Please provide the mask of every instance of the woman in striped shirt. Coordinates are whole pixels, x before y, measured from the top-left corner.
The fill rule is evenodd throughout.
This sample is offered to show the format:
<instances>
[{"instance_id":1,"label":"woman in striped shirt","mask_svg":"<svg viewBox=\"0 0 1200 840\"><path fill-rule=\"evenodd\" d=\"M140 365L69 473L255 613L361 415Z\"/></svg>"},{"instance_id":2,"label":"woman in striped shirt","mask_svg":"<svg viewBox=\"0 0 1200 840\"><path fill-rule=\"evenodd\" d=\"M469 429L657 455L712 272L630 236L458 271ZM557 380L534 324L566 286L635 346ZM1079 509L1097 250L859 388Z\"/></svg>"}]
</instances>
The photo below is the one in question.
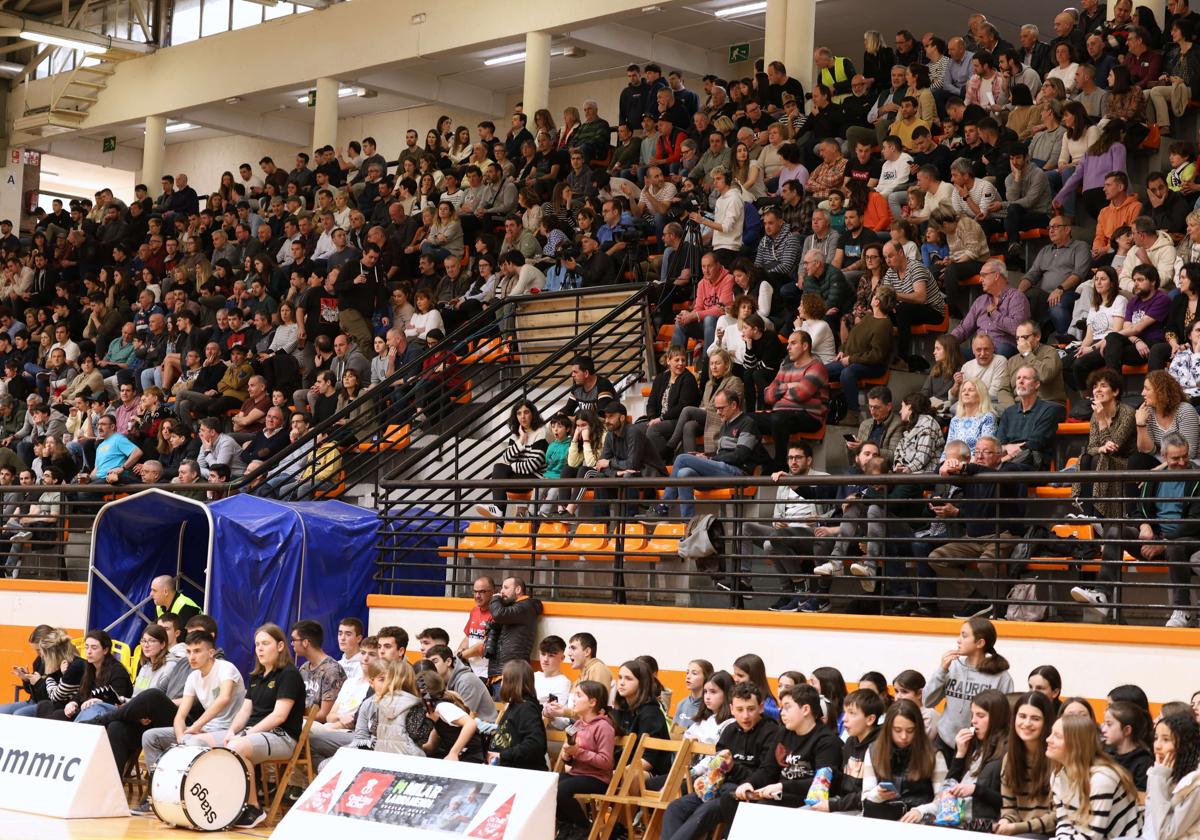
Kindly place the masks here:
<instances>
[{"instance_id":1,"label":"woman in striped shirt","mask_svg":"<svg viewBox=\"0 0 1200 840\"><path fill-rule=\"evenodd\" d=\"M1046 695L1032 690L1017 700L1013 727L1001 769L1001 818L995 826L995 833L1007 836L1035 834L1049 836L1055 825L1050 786L1050 766L1046 751L1047 736L1055 716L1052 702Z\"/></svg>"},{"instance_id":2,"label":"woman in striped shirt","mask_svg":"<svg viewBox=\"0 0 1200 840\"><path fill-rule=\"evenodd\" d=\"M1136 789L1128 772L1100 750L1094 724L1082 716L1066 716L1055 722L1047 742L1046 754L1055 770L1050 784L1055 813L1056 827L1054 835L1057 840L1101 840L1140 837L1141 828Z\"/></svg>"},{"instance_id":3,"label":"woman in striped shirt","mask_svg":"<svg viewBox=\"0 0 1200 840\"><path fill-rule=\"evenodd\" d=\"M74 700L82 685L87 663L79 655L74 643L65 631L57 628L40 641L40 650L44 665L47 699L40 702L33 710L22 713L46 718L63 709Z\"/></svg>"}]
</instances>

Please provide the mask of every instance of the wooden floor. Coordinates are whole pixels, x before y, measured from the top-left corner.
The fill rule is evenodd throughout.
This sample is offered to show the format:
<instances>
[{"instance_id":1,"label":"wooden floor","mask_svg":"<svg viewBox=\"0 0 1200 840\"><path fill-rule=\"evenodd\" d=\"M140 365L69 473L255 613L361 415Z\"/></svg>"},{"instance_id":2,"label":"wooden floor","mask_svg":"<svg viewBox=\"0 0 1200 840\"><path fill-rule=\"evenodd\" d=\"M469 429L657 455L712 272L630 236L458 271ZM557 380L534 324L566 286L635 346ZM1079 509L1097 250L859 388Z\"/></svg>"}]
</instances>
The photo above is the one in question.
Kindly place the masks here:
<instances>
[{"instance_id":1,"label":"wooden floor","mask_svg":"<svg viewBox=\"0 0 1200 840\"><path fill-rule=\"evenodd\" d=\"M188 838L194 840L207 835L202 833L171 828L153 816L86 820L70 820L50 818L11 811L0 810L0 837L4 840L143 840L147 838ZM255 829L229 832L219 836L235 836L261 838L269 838L270 832L263 825Z\"/></svg>"}]
</instances>

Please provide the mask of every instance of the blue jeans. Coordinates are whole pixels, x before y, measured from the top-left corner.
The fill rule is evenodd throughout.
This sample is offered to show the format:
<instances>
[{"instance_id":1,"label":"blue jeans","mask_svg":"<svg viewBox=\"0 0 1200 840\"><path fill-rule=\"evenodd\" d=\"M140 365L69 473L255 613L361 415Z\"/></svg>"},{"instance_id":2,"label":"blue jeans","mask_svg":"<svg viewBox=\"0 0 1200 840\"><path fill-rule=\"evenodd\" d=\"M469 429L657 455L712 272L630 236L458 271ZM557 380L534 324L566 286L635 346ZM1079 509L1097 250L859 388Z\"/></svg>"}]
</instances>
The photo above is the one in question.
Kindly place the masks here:
<instances>
[{"instance_id":1,"label":"blue jeans","mask_svg":"<svg viewBox=\"0 0 1200 840\"><path fill-rule=\"evenodd\" d=\"M144 391L152 387L162 387L162 372L160 368L156 366L150 368L146 368L141 371L140 376L141 389Z\"/></svg>"},{"instance_id":2,"label":"blue jeans","mask_svg":"<svg viewBox=\"0 0 1200 840\"><path fill-rule=\"evenodd\" d=\"M847 410L857 411L859 404L859 395L858 382L863 379L882 376L886 371L886 366L881 364L868 364L854 363L844 366L840 362L834 361L827 366L827 375L830 382L836 379L840 382L843 395L846 401Z\"/></svg>"},{"instance_id":3,"label":"blue jeans","mask_svg":"<svg viewBox=\"0 0 1200 840\"><path fill-rule=\"evenodd\" d=\"M676 457L672 471L672 478L683 478L697 476L703 477L744 476L745 472L741 468L718 461L686 453ZM682 518L689 519L695 514L694 489L689 486L667 487L663 496L664 501L677 499L681 500L680 513Z\"/></svg>"},{"instance_id":4,"label":"blue jeans","mask_svg":"<svg viewBox=\"0 0 1200 840\"><path fill-rule=\"evenodd\" d=\"M83 723L112 712L118 708L111 704L100 702L88 707L88 708L79 712L75 718L75 722Z\"/></svg>"},{"instance_id":5,"label":"blue jeans","mask_svg":"<svg viewBox=\"0 0 1200 840\"><path fill-rule=\"evenodd\" d=\"M1066 334L1070 328L1074 306L1079 296L1075 291L1064 291L1059 304L1048 309L1049 316L1057 333Z\"/></svg>"},{"instance_id":6,"label":"blue jeans","mask_svg":"<svg viewBox=\"0 0 1200 840\"><path fill-rule=\"evenodd\" d=\"M715 339L718 316L708 316L703 318L701 322L693 322L683 327L676 325L670 342L672 346L686 347L688 338L698 338L702 340L701 356L706 355L707 348L711 346Z\"/></svg>"},{"instance_id":7,"label":"blue jeans","mask_svg":"<svg viewBox=\"0 0 1200 840\"><path fill-rule=\"evenodd\" d=\"M0 714L7 714L12 715L19 714L23 708L34 708L35 704L30 701L17 701L12 703L0 704Z\"/></svg>"}]
</instances>

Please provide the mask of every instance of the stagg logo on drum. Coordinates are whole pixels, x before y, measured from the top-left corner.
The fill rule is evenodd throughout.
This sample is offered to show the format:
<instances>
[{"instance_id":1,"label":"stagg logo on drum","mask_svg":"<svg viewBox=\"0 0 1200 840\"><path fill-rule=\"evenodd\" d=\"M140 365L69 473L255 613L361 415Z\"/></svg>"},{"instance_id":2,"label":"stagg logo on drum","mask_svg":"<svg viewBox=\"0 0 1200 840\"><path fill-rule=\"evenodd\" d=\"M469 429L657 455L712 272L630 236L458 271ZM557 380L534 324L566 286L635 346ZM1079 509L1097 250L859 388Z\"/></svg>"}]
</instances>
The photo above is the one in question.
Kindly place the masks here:
<instances>
[{"instance_id":1,"label":"stagg logo on drum","mask_svg":"<svg viewBox=\"0 0 1200 840\"><path fill-rule=\"evenodd\" d=\"M47 752L37 752L14 748L0 748L0 774L6 774L69 782L75 781L75 772L84 760L80 757Z\"/></svg>"},{"instance_id":2,"label":"stagg logo on drum","mask_svg":"<svg viewBox=\"0 0 1200 840\"><path fill-rule=\"evenodd\" d=\"M189 792L192 796L196 797L207 822L211 824L217 819L217 815L208 797L208 789L198 782L193 784Z\"/></svg>"}]
</instances>

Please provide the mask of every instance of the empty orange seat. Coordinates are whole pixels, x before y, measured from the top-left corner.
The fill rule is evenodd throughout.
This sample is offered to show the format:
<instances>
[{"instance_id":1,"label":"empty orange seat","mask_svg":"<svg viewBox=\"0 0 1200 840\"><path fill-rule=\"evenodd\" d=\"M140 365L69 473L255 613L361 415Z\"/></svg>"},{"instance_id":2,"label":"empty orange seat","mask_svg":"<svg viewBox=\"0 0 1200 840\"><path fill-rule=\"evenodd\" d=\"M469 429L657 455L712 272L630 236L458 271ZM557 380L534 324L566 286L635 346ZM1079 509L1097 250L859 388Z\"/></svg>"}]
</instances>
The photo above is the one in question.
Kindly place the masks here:
<instances>
[{"instance_id":1,"label":"empty orange seat","mask_svg":"<svg viewBox=\"0 0 1200 840\"><path fill-rule=\"evenodd\" d=\"M678 557L678 543L686 532L686 523L665 521L657 523L652 534L644 546L645 553L660 557Z\"/></svg>"},{"instance_id":2,"label":"empty orange seat","mask_svg":"<svg viewBox=\"0 0 1200 840\"><path fill-rule=\"evenodd\" d=\"M497 524L493 519L471 520L463 536L459 538L457 545L452 547L448 544L438 549L438 554L447 558L452 558L457 554L470 554L479 549L491 547L497 540Z\"/></svg>"},{"instance_id":3,"label":"empty orange seat","mask_svg":"<svg viewBox=\"0 0 1200 840\"><path fill-rule=\"evenodd\" d=\"M1088 435L1090 432L1090 423L1087 421L1069 421L1067 422L1059 423L1057 427L1057 434L1062 435Z\"/></svg>"},{"instance_id":4,"label":"empty orange seat","mask_svg":"<svg viewBox=\"0 0 1200 840\"><path fill-rule=\"evenodd\" d=\"M937 335L945 333L949 330L949 313L947 308L944 313L942 321L937 324L932 325L928 324L912 325L911 332L912 335Z\"/></svg>"},{"instance_id":5,"label":"empty orange seat","mask_svg":"<svg viewBox=\"0 0 1200 840\"><path fill-rule=\"evenodd\" d=\"M570 543L569 529L566 523L554 521L543 521L538 527L534 541L535 552L552 559L552 553L561 551Z\"/></svg>"},{"instance_id":6,"label":"empty orange seat","mask_svg":"<svg viewBox=\"0 0 1200 840\"><path fill-rule=\"evenodd\" d=\"M411 445L412 441L409 424L392 424L387 426L383 435L374 440L361 442L355 447L358 452L366 452L378 450L401 451Z\"/></svg>"},{"instance_id":7,"label":"empty orange seat","mask_svg":"<svg viewBox=\"0 0 1200 840\"><path fill-rule=\"evenodd\" d=\"M609 533L609 526L605 523L580 523L576 529L567 550L570 555L587 560L602 562L611 560L614 552L613 538Z\"/></svg>"},{"instance_id":8,"label":"empty orange seat","mask_svg":"<svg viewBox=\"0 0 1200 840\"><path fill-rule=\"evenodd\" d=\"M476 557L482 559L503 559L514 554L522 554L529 555L531 550L532 520L522 519L506 522L503 526L499 536L490 547L473 552Z\"/></svg>"},{"instance_id":9,"label":"empty orange seat","mask_svg":"<svg viewBox=\"0 0 1200 840\"><path fill-rule=\"evenodd\" d=\"M1046 485L1034 487L1034 495L1038 498L1046 498L1067 499L1072 497L1073 486L1068 486L1062 487ZM1072 457L1067 460L1065 468L1069 469L1078 463L1079 457Z\"/></svg>"}]
</instances>

